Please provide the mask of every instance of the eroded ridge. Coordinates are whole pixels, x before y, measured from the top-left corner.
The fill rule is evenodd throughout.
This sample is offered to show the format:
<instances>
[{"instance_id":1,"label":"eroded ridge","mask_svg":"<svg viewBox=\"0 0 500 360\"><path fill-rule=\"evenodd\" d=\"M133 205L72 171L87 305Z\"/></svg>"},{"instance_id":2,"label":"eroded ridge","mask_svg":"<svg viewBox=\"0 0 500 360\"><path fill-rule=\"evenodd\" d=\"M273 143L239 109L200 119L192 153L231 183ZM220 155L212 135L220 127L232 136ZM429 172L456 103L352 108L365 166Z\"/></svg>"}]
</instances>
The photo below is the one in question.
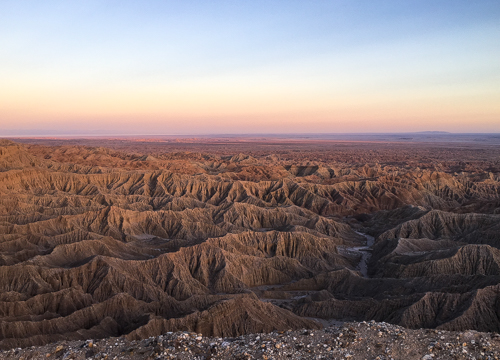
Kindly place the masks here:
<instances>
[{"instance_id":1,"label":"eroded ridge","mask_svg":"<svg viewBox=\"0 0 500 360\"><path fill-rule=\"evenodd\" d=\"M295 154L293 147L280 155L260 149L247 153L224 153L162 152L159 145L150 153L93 147L23 145L3 140L0 145L0 347L4 349L44 344L52 341L123 336L139 339L179 330L195 331L206 336L238 336L244 334L305 328L317 329L334 320L378 320L413 328L500 331L499 293L500 267L500 197L498 151L483 158L475 149L469 159L454 159L446 152L443 164L425 159L426 150L397 152L398 161L388 161L386 148L371 155L342 149L345 162L325 151Z\"/></svg>"}]
</instances>

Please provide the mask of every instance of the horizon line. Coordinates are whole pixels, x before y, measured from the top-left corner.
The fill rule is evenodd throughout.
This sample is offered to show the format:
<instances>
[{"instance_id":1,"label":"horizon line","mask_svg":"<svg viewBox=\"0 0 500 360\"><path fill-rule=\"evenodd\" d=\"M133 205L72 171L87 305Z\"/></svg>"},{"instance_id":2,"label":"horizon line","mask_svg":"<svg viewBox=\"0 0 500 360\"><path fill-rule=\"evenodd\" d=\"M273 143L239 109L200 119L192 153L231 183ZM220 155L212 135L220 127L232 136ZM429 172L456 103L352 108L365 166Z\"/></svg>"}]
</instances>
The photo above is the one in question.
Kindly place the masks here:
<instances>
[{"instance_id":1,"label":"horizon line","mask_svg":"<svg viewBox=\"0 0 500 360\"><path fill-rule=\"evenodd\" d=\"M49 137L53 138L74 137L82 138L85 137L92 137L96 138L101 137L230 137L267 136L317 136L352 135L356 136L369 135L450 135L500 135L500 132L460 132L438 131L414 131L412 132L341 132L337 133L333 132L325 133L319 133L315 132L307 133L237 133L221 133L199 134L115 134L111 133L105 134L77 134L73 133L63 134L26 134L6 135L0 134L0 138L45 138Z\"/></svg>"}]
</instances>

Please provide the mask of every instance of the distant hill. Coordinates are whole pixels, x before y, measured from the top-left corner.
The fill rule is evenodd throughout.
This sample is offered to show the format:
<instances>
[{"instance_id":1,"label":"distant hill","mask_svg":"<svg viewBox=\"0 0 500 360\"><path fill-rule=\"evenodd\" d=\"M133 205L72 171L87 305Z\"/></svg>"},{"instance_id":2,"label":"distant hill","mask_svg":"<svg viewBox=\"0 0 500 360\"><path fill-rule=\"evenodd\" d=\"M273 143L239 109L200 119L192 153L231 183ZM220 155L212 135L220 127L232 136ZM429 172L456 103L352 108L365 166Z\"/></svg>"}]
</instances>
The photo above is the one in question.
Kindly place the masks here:
<instances>
[{"instance_id":1,"label":"distant hill","mask_svg":"<svg viewBox=\"0 0 500 360\"><path fill-rule=\"evenodd\" d=\"M419 132L414 132L414 134L451 134L450 132L442 131L423 131Z\"/></svg>"}]
</instances>

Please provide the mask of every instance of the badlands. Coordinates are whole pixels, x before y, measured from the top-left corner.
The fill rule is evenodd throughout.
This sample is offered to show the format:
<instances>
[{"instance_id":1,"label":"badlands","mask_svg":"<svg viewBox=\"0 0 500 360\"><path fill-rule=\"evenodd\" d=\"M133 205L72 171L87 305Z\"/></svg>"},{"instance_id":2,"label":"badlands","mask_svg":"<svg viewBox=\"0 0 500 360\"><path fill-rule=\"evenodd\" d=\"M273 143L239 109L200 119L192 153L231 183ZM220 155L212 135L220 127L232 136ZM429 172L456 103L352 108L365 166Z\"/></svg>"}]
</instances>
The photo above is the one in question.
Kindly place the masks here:
<instances>
[{"instance_id":1,"label":"badlands","mask_svg":"<svg viewBox=\"0 0 500 360\"><path fill-rule=\"evenodd\" d=\"M206 337L240 339L260 333L302 334L303 330L342 333L341 323L356 329L356 322L373 321L393 329L432 329L443 334L487 332L491 343L500 329L500 147L497 139L485 141L424 141L417 139L371 139L351 140L262 138L170 139L111 138L107 139L28 139L0 140L0 346L3 356L19 357L22 352L14 349L68 342L116 338L131 343L182 332Z\"/></svg>"}]
</instances>

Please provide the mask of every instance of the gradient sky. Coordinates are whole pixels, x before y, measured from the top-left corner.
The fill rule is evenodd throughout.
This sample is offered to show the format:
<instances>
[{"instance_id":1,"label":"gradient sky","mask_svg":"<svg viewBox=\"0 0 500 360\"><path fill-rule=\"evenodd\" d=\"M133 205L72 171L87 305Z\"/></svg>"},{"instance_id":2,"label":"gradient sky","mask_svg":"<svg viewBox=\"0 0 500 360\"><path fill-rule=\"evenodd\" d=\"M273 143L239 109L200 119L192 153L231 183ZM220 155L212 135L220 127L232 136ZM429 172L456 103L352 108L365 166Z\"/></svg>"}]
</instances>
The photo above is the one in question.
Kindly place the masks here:
<instances>
[{"instance_id":1,"label":"gradient sky","mask_svg":"<svg viewBox=\"0 0 500 360\"><path fill-rule=\"evenodd\" d=\"M500 132L500 0L431 0L253 1L43 1L1 0L0 5L0 135L144 134L299 133L393 132L440 130L454 132Z\"/></svg>"}]
</instances>

